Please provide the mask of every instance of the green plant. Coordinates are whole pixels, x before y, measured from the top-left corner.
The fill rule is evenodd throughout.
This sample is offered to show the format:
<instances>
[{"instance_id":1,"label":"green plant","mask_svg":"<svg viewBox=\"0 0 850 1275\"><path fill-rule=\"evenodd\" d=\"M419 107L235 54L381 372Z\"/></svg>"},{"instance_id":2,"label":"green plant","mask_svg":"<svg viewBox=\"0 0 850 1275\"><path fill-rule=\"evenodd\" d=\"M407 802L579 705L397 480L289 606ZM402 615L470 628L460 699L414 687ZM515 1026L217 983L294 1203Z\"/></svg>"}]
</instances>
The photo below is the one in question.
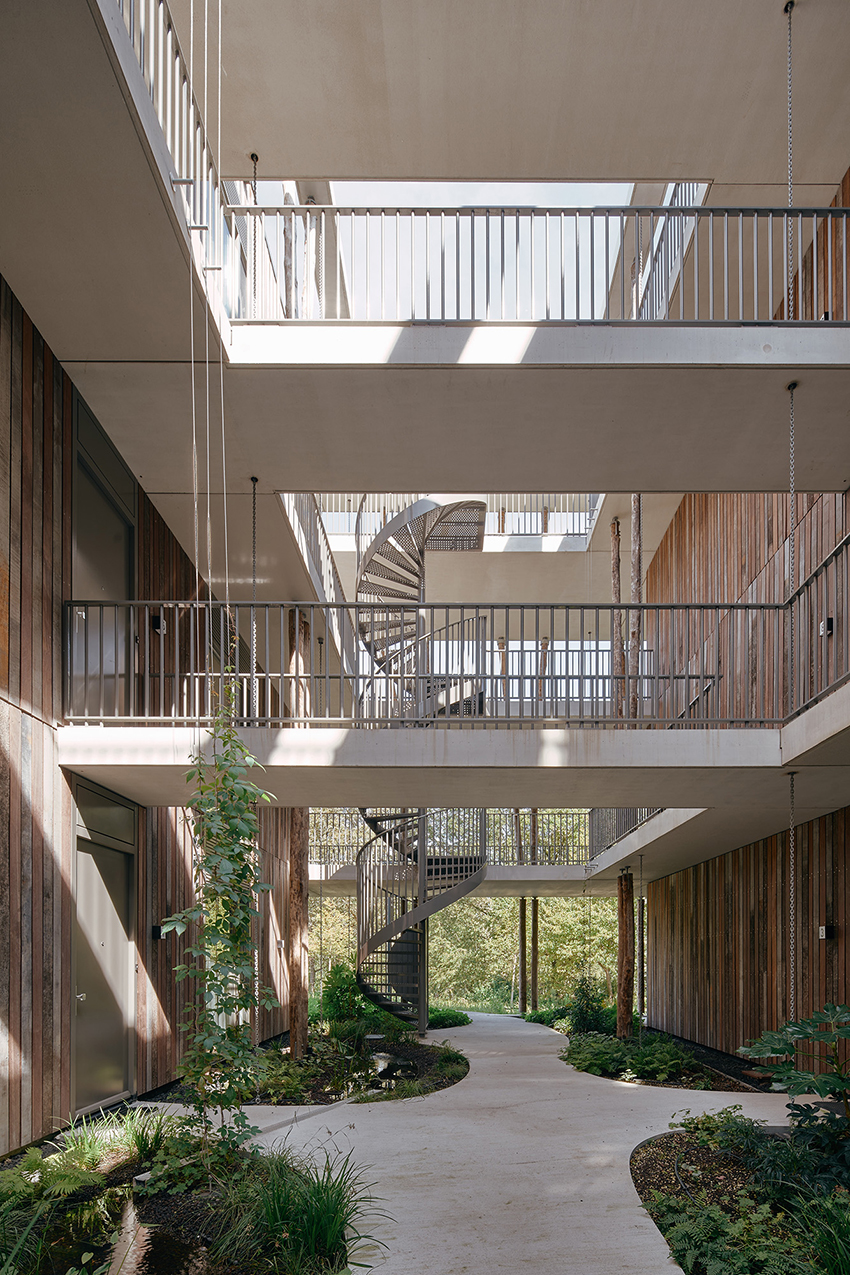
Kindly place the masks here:
<instances>
[{"instance_id":1,"label":"green plant","mask_svg":"<svg viewBox=\"0 0 850 1275\"><path fill-rule=\"evenodd\" d=\"M645 1206L668 1242L674 1259L686 1273L703 1272L707 1275L787 1275L791 1272L814 1274L814 1269L805 1259L806 1247L782 1215L775 1215L767 1203L758 1204L746 1194L736 1194L725 1209L702 1198L687 1200L654 1192Z\"/></svg>"},{"instance_id":2,"label":"green plant","mask_svg":"<svg viewBox=\"0 0 850 1275\"><path fill-rule=\"evenodd\" d=\"M251 1011L279 1006L270 989L255 987L254 964L256 948L252 933L257 892L269 888L260 882L256 841L258 830L256 803L270 797L246 777L255 762L243 744L234 726L235 681L229 681L210 731L212 749L209 758L199 747L186 778L196 786L191 800L194 850L194 904L164 921L161 929L182 935L191 929L193 941L186 946L187 961L174 967L177 980L192 979L195 988L182 1025L188 1039L180 1073L192 1087L195 1118L209 1173L212 1169L210 1142L213 1132L209 1111L216 1108L221 1114L217 1136L232 1149L244 1144L254 1132L240 1107L252 1085Z\"/></svg>"},{"instance_id":3,"label":"green plant","mask_svg":"<svg viewBox=\"0 0 850 1275\"><path fill-rule=\"evenodd\" d=\"M682 1113L670 1126L692 1133L700 1145L735 1156L748 1170L752 1179L752 1190L764 1199L796 1207L801 1197L827 1194L850 1179L850 1152L843 1117L823 1113L809 1106L790 1103L789 1137L774 1137L766 1133L761 1122L743 1116L741 1105L734 1105L717 1112L691 1116L689 1112Z\"/></svg>"},{"instance_id":4,"label":"green plant","mask_svg":"<svg viewBox=\"0 0 850 1275\"><path fill-rule=\"evenodd\" d=\"M738 1053L754 1059L780 1058L784 1060L776 1064L765 1064L765 1071L772 1076L772 1088L796 1096L806 1093L814 1093L822 1097L836 1097L842 1102L850 1129L850 1058L842 1060L840 1042L850 1040L850 1006L828 1004L807 1019L790 1021L777 1031L765 1031L759 1039L739 1048ZM816 1065L811 1070L796 1065L799 1057Z\"/></svg>"},{"instance_id":5,"label":"green plant","mask_svg":"<svg viewBox=\"0 0 850 1275\"><path fill-rule=\"evenodd\" d=\"M429 1008L428 1027L433 1030L442 1030L469 1025L472 1020L467 1014L460 1010L433 1008Z\"/></svg>"},{"instance_id":6,"label":"green plant","mask_svg":"<svg viewBox=\"0 0 850 1275\"><path fill-rule=\"evenodd\" d=\"M551 1027L558 1021L564 1019L568 1013L568 1006L562 1005L557 1007L533 1011L530 1011L524 1015L525 1021L545 1025Z\"/></svg>"},{"instance_id":7,"label":"green plant","mask_svg":"<svg viewBox=\"0 0 850 1275\"><path fill-rule=\"evenodd\" d=\"M133 1157L145 1163L150 1163L165 1147L169 1137L174 1128L175 1118L161 1109L140 1107L131 1107L118 1121L116 1127L116 1141Z\"/></svg>"},{"instance_id":8,"label":"green plant","mask_svg":"<svg viewBox=\"0 0 850 1275\"><path fill-rule=\"evenodd\" d=\"M340 962L332 966L324 982L321 1001L323 1016L331 1023L355 1020L363 1011L363 999L357 985L355 975L351 967Z\"/></svg>"},{"instance_id":9,"label":"green plant","mask_svg":"<svg viewBox=\"0 0 850 1275\"><path fill-rule=\"evenodd\" d=\"M642 1039L634 1038L623 1041L613 1036L595 1032L571 1037L569 1043L559 1056L577 1069L595 1074L632 1080L652 1080L662 1084L668 1080L700 1070L692 1052L660 1034L645 1033Z\"/></svg>"},{"instance_id":10,"label":"green plant","mask_svg":"<svg viewBox=\"0 0 850 1275\"><path fill-rule=\"evenodd\" d=\"M69 1156L77 1163L91 1169L98 1168L107 1144L111 1141L115 1127L114 1117L105 1117L101 1111L101 1118L97 1120L93 1117L82 1117L62 1132L62 1140Z\"/></svg>"},{"instance_id":11,"label":"green plant","mask_svg":"<svg viewBox=\"0 0 850 1275\"><path fill-rule=\"evenodd\" d=\"M321 1167L303 1162L287 1151L279 1148L253 1162L249 1172L221 1185L221 1220L214 1250L235 1267L254 1271L287 1272L342 1271L359 1245L372 1237L361 1234L359 1227L372 1202L369 1187L348 1157L326 1158Z\"/></svg>"},{"instance_id":12,"label":"green plant","mask_svg":"<svg viewBox=\"0 0 850 1275\"><path fill-rule=\"evenodd\" d=\"M629 1054L625 1043L613 1037L594 1032L573 1036L569 1043L558 1056L578 1070L592 1074L614 1077L621 1075L628 1068Z\"/></svg>"},{"instance_id":13,"label":"green plant","mask_svg":"<svg viewBox=\"0 0 850 1275\"><path fill-rule=\"evenodd\" d=\"M607 1027L604 1014L604 996L601 986L589 976L584 976L578 980L572 994L569 1015L573 1031L578 1034L605 1032Z\"/></svg>"},{"instance_id":14,"label":"green plant","mask_svg":"<svg viewBox=\"0 0 850 1275\"><path fill-rule=\"evenodd\" d=\"M84 1187L101 1185L104 1181L103 1175L87 1167L76 1158L73 1149L44 1158L40 1148L30 1147L15 1167L0 1172L0 1202L8 1201L22 1205L44 1200L50 1200L72 1195Z\"/></svg>"},{"instance_id":15,"label":"green plant","mask_svg":"<svg viewBox=\"0 0 850 1275\"><path fill-rule=\"evenodd\" d=\"M42 1226L49 1216L51 1206L44 1202L34 1206L25 1206L14 1199L7 1199L0 1204L0 1275L19 1275L20 1271L33 1269L36 1263L42 1247L41 1232Z\"/></svg>"},{"instance_id":16,"label":"green plant","mask_svg":"<svg viewBox=\"0 0 850 1275\"><path fill-rule=\"evenodd\" d=\"M444 1042L434 1063L433 1069L435 1073L443 1077L460 1079L467 1074L469 1067L468 1059L459 1051L454 1048L448 1043Z\"/></svg>"},{"instance_id":17,"label":"green plant","mask_svg":"<svg viewBox=\"0 0 850 1275\"><path fill-rule=\"evenodd\" d=\"M850 1270L850 1197L845 1189L838 1189L830 1195L810 1199L793 1217L793 1222L799 1228L804 1242L808 1243L817 1261L817 1267L828 1275L847 1275Z\"/></svg>"}]
</instances>

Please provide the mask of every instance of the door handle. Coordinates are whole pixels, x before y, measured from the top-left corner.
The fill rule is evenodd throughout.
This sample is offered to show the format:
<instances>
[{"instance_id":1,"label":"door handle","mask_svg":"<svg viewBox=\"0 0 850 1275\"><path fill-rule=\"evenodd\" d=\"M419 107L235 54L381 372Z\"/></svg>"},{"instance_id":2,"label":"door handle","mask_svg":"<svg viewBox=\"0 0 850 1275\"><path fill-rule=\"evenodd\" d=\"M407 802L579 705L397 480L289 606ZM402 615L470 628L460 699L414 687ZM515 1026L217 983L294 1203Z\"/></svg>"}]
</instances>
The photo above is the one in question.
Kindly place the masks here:
<instances>
[{"instance_id":1,"label":"door handle","mask_svg":"<svg viewBox=\"0 0 850 1275\"><path fill-rule=\"evenodd\" d=\"M80 1002L86 1002L86 993L77 993L76 996L76 1000Z\"/></svg>"}]
</instances>

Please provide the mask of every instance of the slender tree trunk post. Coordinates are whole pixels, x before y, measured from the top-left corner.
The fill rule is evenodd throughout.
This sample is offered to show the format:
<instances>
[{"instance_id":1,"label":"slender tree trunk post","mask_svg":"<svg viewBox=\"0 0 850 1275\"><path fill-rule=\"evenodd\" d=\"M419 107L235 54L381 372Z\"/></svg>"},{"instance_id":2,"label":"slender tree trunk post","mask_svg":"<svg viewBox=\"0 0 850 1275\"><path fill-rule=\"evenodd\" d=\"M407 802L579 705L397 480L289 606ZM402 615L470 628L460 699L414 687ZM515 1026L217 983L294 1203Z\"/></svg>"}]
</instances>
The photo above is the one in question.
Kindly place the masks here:
<instances>
[{"instance_id":1,"label":"slender tree trunk post","mask_svg":"<svg viewBox=\"0 0 850 1275\"><path fill-rule=\"evenodd\" d=\"M290 1053L293 1058L302 1058L306 1052L308 1028L308 967L309 945L308 902L309 870L309 807L292 808L290 817L289 900L289 988L290 1010ZM292 609L289 614L289 707L291 716L303 718L310 716L311 704L309 677L310 651L310 626L303 612Z\"/></svg>"},{"instance_id":2,"label":"slender tree trunk post","mask_svg":"<svg viewBox=\"0 0 850 1275\"><path fill-rule=\"evenodd\" d=\"M637 1001L638 1013L642 1022L645 1014L645 900L642 895L638 901L638 926L637 949L638 993Z\"/></svg>"},{"instance_id":3,"label":"slender tree trunk post","mask_svg":"<svg viewBox=\"0 0 850 1275\"><path fill-rule=\"evenodd\" d=\"M617 1036L621 1039L632 1037L632 1020L634 1001L635 951L634 888L632 874L625 868L618 877L618 959L617 982Z\"/></svg>"},{"instance_id":4,"label":"slender tree trunk post","mask_svg":"<svg viewBox=\"0 0 850 1275\"><path fill-rule=\"evenodd\" d=\"M634 721L638 716L641 633L641 611L634 607L630 611L629 636L629 715ZM642 600L642 547L641 498L640 494L632 494L631 502L631 602L639 604Z\"/></svg>"},{"instance_id":5,"label":"slender tree trunk post","mask_svg":"<svg viewBox=\"0 0 850 1275\"><path fill-rule=\"evenodd\" d=\"M294 272L295 250L294 213L284 214L283 223L283 248L284 312L286 317L290 318L295 317L296 304L295 299ZM292 195L287 192L284 197L284 205L291 207L295 204Z\"/></svg>"},{"instance_id":6,"label":"slender tree trunk post","mask_svg":"<svg viewBox=\"0 0 850 1275\"><path fill-rule=\"evenodd\" d=\"M498 648L500 655L501 681L502 685L502 692L504 700L507 701L508 697L507 676L507 660L506 641L504 637L498 637Z\"/></svg>"},{"instance_id":7,"label":"slender tree trunk post","mask_svg":"<svg viewBox=\"0 0 850 1275\"><path fill-rule=\"evenodd\" d=\"M519 899L519 930L518 943L519 955L518 959L519 967L519 1009L521 1014L527 1012L527 915L526 898ZM524 863L524 853L522 839L520 809L515 807L513 811L515 840L518 864Z\"/></svg>"},{"instance_id":8,"label":"slender tree trunk post","mask_svg":"<svg viewBox=\"0 0 850 1275\"><path fill-rule=\"evenodd\" d=\"M290 1053L293 1058L303 1058L307 1049L308 1017L308 895L309 807L291 808L290 826L289 955L290 1031Z\"/></svg>"},{"instance_id":9,"label":"slender tree trunk post","mask_svg":"<svg viewBox=\"0 0 850 1275\"><path fill-rule=\"evenodd\" d=\"M625 661L621 611L615 610L612 615L612 695L612 716L619 719L623 714L625 671ZM621 596L620 545L621 541L619 519L614 518L610 524L611 538L612 601L616 607L620 605Z\"/></svg>"},{"instance_id":10,"label":"slender tree trunk post","mask_svg":"<svg viewBox=\"0 0 850 1275\"><path fill-rule=\"evenodd\" d=\"M523 896L519 901L519 1012L524 1015L528 1009L527 980L527 900Z\"/></svg>"},{"instance_id":11,"label":"slender tree trunk post","mask_svg":"<svg viewBox=\"0 0 850 1275\"><path fill-rule=\"evenodd\" d=\"M532 898L531 911L531 961L530 992L531 1008L535 1012L538 1008L539 936L539 901L536 895ZM530 850L530 862L535 865L538 860L538 808L531 808Z\"/></svg>"}]
</instances>

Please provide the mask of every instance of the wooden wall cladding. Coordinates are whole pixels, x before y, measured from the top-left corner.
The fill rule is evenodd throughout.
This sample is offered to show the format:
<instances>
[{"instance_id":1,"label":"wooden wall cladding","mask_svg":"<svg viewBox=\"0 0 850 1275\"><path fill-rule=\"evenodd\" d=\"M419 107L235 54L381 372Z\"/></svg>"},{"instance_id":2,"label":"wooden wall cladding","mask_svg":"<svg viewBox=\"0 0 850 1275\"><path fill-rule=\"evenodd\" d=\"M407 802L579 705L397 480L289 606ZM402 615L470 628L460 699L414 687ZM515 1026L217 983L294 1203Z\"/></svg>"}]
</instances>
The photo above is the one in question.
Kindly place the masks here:
<instances>
[{"instance_id":1,"label":"wooden wall cladding","mask_svg":"<svg viewBox=\"0 0 850 1275\"><path fill-rule=\"evenodd\" d=\"M70 989L72 807L70 789L56 762L55 726L61 712L62 670L60 641L62 602L70 571L70 467L71 384L5 282L0 277L0 1153L53 1131L70 1106Z\"/></svg>"},{"instance_id":2,"label":"wooden wall cladding","mask_svg":"<svg viewBox=\"0 0 850 1275\"><path fill-rule=\"evenodd\" d=\"M845 242L846 221L843 226L836 225L831 228L828 239L826 229L821 225L818 230L816 259L814 242L810 242L802 257L801 267L794 273L794 310L800 310L799 317L807 321L827 319L834 321L846 320L845 301L847 282L844 273L844 256L847 246ZM835 208L850 208L850 170L849 168L829 206ZM813 236L811 218L803 218L803 235ZM786 302L783 298L776 310L777 319L784 319ZM795 253L799 238L799 220L794 225Z\"/></svg>"},{"instance_id":3,"label":"wooden wall cladding","mask_svg":"<svg viewBox=\"0 0 850 1275\"><path fill-rule=\"evenodd\" d=\"M692 493L684 496L646 572L646 601L652 602L688 603L713 602L782 602L787 594L789 563L788 547L790 499L786 493ZM850 530L850 493L799 494L796 501L797 583L803 582Z\"/></svg>"},{"instance_id":4,"label":"wooden wall cladding","mask_svg":"<svg viewBox=\"0 0 850 1275\"><path fill-rule=\"evenodd\" d=\"M729 1052L786 1020L788 1001L788 933L789 913L788 838L785 832L651 883L647 887L648 959L648 1020L651 1026ZM798 939L797 986L797 1016L802 1018L829 1001L845 1004L850 996L850 945L846 931L850 912L850 879L846 868L850 846L850 808L845 808L797 828L796 917ZM819 939L820 925L835 926L835 939Z\"/></svg>"},{"instance_id":5,"label":"wooden wall cladding","mask_svg":"<svg viewBox=\"0 0 850 1275\"><path fill-rule=\"evenodd\" d=\"M183 960L188 939L170 933L159 939L153 938L153 928L164 918L190 905L193 898L191 822L183 809L153 808L140 811L140 846L137 903L137 943L138 947L136 1089L143 1094L173 1080L183 1053L184 1033L180 1030L191 989L187 981L176 983L172 967ZM260 878L272 888L260 895L256 936L258 944L258 968L260 983L273 989L282 1005L275 1011L260 1010L254 1030L255 1039L262 1041L288 1030L289 1022L286 949L277 946L287 938L289 810L278 806L260 809Z\"/></svg>"},{"instance_id":6,"label":"wooden wall cladding","mask_svg":"<svg viewBox=\"0 0 850 1275\"><path fill-rule=\"evenodd\" d=\"M4 280L0 277L0 1155L56 1131L71 1111L71 1027L74 817L70 784L56 762L56 729L62 714L62 603L70 598L72 533L71 504L73 462L72 416L73 386ZM192 844L183 810L153 809L139 812L139 867L136 926L139 954L137 1011L136 1086L141 1093L173 1079L181 1050L180 1020L186 991L174 983L172 968L179 951L177 939L154 940L152 926L190 901ZM262 813L263 876L274 887L262 905L269 924L262 932L261 979L276 989L284 1007L262 1016L257 1029L260 1039L287 1029L285 953L276 947L275 926L285 934L288 887L288 811L276 807ZM195 596L195 574L188 557L144 493L138 492L137 581L140 598L183 599Z\"/></svg>"}]
</instances>

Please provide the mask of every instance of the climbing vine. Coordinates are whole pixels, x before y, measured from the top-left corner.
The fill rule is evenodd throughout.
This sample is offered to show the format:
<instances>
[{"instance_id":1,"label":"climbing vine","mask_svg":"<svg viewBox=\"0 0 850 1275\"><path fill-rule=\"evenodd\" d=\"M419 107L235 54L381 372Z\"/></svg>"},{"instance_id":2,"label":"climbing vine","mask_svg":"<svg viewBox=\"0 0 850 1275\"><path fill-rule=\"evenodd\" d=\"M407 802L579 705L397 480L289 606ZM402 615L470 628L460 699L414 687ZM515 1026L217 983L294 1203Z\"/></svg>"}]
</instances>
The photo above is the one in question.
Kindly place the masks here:
<instances>
[{"instance_id":1,"label":"climbing vine","mask_svg":"<svg viewBox=\"0 0 850 1275\"><path fill-rule=\"evenodd\" d=\"M196 1121L207 1159L214 1130L211 1112L219 1112L218 1140L230 1149L243 1144L252 1133L241 1106L251 1086L251 1013L261 1008L276 1008L279 1004L270 988L259 986L255 970L256 952L253 929L258 893L271 888L260 881L257 849L258 803L271 798L247 777L255 762L240 738L234 724L235 683L231 682L209 732L212 748L207 752L199 746L186 780L196 786L190 804L194 853L194 903L162 922L163 932L191 933L185 962L174 967L177 981L191 980L194 987L181 1029L186 1033L186 1047L180 1073L191 1088Z\"/></svg>"}]
</instances>

